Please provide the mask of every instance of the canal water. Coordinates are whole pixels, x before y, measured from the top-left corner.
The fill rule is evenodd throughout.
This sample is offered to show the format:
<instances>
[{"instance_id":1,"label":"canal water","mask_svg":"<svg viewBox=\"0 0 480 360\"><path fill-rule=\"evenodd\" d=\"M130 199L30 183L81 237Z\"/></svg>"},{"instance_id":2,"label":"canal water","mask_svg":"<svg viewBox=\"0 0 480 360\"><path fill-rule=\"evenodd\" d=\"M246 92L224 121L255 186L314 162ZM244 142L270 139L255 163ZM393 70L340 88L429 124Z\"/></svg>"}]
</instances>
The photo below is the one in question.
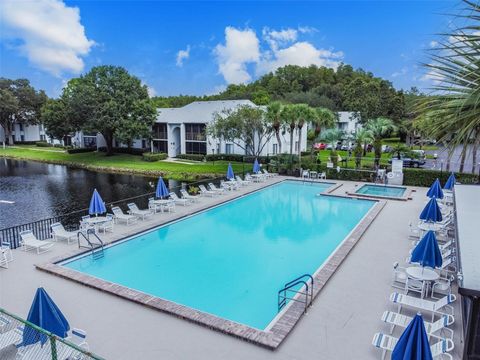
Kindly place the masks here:
<instances>
[{"instance_id":1,"label":"canal water","mask_svg":"<svg viewBox=\"0 0 480 360\"><path fill-rule=\"evenodd\" d=\"M84 209L88 207L93 189L97 188L103 199L107 203L150 193L155 191L157 178L153 178L133 175L101 173L80 169L74 169L65 166L26 161L20 161L0 158L0 229L64 214L77 210ZM181 184L173 180L169 180L167 185L170 189Z\"/></svg>"}]
</instances>

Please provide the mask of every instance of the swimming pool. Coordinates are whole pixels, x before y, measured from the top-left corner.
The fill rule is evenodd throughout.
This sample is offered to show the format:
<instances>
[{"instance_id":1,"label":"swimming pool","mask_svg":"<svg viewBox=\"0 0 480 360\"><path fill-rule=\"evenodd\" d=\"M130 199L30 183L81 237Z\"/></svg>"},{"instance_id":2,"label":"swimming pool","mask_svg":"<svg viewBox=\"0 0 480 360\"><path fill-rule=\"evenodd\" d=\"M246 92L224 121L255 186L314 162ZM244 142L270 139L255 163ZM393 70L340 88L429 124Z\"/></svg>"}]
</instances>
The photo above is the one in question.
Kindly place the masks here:
<instances>
[{"instance_id":1,"label":"swimming pool","mask_svg":"<svg viewBox=\"0 0 480 360\"><path fill-rule=\"evenodd\" d=\"M395 197L402 198L407 188L402 187L379 185L366 184L361 187L354 193L362 195L368 195L382 197Z\"/></svg>"},{"instance_id":2,"label":"swimming pool","mask_svg":"<svg viewBox=\"0 0 480 360\"><path fill-rule=\"evenodd\" d=\"M287 282L305 273L313 274L335 250L373 206L374 201L316 195L332 185L326 184L285 181L251 194L155 229L139 234L106 248L104 258L95 260L88 255L66 261L61 264L65 267L198 310L258 329L265 329L277 314L277 292Z\"/></svg>"}]
</instances>

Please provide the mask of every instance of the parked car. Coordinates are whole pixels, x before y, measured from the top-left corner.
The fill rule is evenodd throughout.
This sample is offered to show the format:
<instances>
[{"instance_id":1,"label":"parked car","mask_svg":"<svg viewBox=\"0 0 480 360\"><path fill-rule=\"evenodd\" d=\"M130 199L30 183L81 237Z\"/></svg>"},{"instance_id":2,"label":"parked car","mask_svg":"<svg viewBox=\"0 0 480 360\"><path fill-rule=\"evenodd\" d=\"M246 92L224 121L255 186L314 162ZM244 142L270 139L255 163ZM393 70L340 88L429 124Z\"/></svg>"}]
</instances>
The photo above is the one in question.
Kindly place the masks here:
<instances>
[{"instance_id":1,"label":"parked car","mask_svg":"<svg viewBox=\"0 0 480 360\"><path fill-rule=\"evenodd\" d=\"M418 168L422 166L426 163L425 159L406 157L401 156L400 158L396 157L393 157L393 158L389 160L389 164L391 164L393 159L398 159L403 160L403 167L411 167Z\"/></svg>"},{"instance_id":2,"label":"parked car","mask_svg":"<svg viewBox=\"0 0 480 360\"><path fill-rule=\"evenodd\" d=\"M414 155L415 158L424 159L426 158L426 155L424 150L411 150L411 151Z\"/></svg>"},{"instance_id":3,"label":"parked car","mask_svg":"<svg viewBox=\"0 0 480 360\"><path fill-rule=\"evenodd\" d=\"M314 149L321 150L325 150L327 145L324 143L317 143L315 144L314 145Z\"/></svg>"}]
</instances>

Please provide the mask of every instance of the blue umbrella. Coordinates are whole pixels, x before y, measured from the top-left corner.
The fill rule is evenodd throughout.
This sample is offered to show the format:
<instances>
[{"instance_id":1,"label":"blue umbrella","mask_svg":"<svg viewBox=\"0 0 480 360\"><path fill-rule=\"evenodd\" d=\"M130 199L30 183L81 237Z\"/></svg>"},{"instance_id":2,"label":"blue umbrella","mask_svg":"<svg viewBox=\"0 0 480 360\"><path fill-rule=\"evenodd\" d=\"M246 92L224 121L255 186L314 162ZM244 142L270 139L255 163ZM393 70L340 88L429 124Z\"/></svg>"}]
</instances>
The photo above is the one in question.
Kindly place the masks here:
<instances>
[{"instance_id":1,"label":"blue umbrella","mask_svg":"<svg viewBox=\"0 0 480 360\"><path fill-rule=\"evenodd\" d=\"M442 221L442 214L435 197L434 197L430 199L430 200L427 204L423 210L420 215L420 219L429 222L438 222Z\"/></svg>"},{"instance_id":2,"label":"blue umbrella","mask_svg":"<svg viewBox=\"0 0 480 360\"><path fill-rule=\"evenodd\" d=\"M235 178L234 173L230 162L228 165L227 175L226 176L228 180L231 180Z\"/></svg>"},{"instance_id":3,"label":"blue umbrella","mask_svg":"<svg viewBox=\"0 0 480 360\"><path fill-rule=\"evenodd\" d=\"M399 339L392 353L391 360L433 360L432 355L422 316L418 313L412 320Z\"/></svg>"},{"instance_id":4,"label":"blue umbrella","mask_svg":"<svg viewBox=\"0 0 480 360\"><path fill-rule=\"evenodd\" d=\"M454 186L456 181L454 173L452 172L449 177L447 181L444 186L444 189L447 190L453 190Z\"/></svg>"},{"instance_id":5,"label":"blue umbrella","mask_svg":"<svg viewBox=\"0 0 480 360\"><path fill-rule=\"evenodd\" d=\"M169 192L162 178L163 177L159 177L156 190L156 197L159 198L164 198L169 196Z\"/></svg>"},{"instance_id":6,"label":"blue umbrella","mask_svg":"<svg viewBox=\"0 0 480 360\"><path fill-rule=\"evenodd\" d=\"M434 232L430 229L424 236L414 249L411 256L411 263L418 263L424 267L440 268L442 265L442 255Z\"/></svg>"},{"instance_id":7,"label":"blue umbrella","mask_svg":"<svg viewBox=\"0 0 480 360\"><path fill-rule=\"evenodd\" d=\"M427 193L427 195L430 199L431 198L435 197L439 199L443 199L444 196L443 193L439 179L437 178L431 186Z\"/></svg>"},{"instance_id":8,"label":"blue umbrella","mask_svg":"<svg viewBox=\"0 0 480 360\"><path fill-rule=\"evenodd\" d=\"M260 166L257 160L257 159L256 157L253 165L253 172L255 173L259 173L260 171Z\"/></svg>"},{"instance_id":9,"label":"blue umbrella","mask_svg":"<svg viewBox=\"0 0 480 360\"><path fill-rule=\"evenodd\" d=\"M90 202L89 210L89 214L92 215L96 215L101 214L106 212L106 208L104 203L100 195L96 189L95 188Z\"/></svg>"},{"instance_id":10,"label":"blue umbrella","mask_svg":"<svg viewBox=\"0 0 480 360\"><path fill-rule=\"evenodd\" d=\"M60 310L43 288L38 288L36 292L35 296L28 315L27 321L44 329L62 338L66 337L70 327L68 322ZM23 340L22 345L25 346L32 344L34 344L39 341L43 344L47 341L47 336L28 326L25 326L23 333Z\"/></svg>"}]
</instances>

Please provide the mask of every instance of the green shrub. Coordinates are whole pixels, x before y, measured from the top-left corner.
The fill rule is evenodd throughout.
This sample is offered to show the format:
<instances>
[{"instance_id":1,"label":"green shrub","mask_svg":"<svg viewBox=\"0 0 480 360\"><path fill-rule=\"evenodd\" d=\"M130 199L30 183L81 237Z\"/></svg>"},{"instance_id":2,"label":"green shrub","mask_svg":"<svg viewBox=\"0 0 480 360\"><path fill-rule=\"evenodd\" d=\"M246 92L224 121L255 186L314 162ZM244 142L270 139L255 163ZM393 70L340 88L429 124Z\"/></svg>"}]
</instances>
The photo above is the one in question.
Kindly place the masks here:
<instances>
[{"instance_id":1,"label":"green shrub","mask_svg":"<svg viewBox=\"0 0 480 360\"><path fill-rule=\"evenodd\" d=\"M205 157L205 155L199 154L178 154L176 157L176 158L181 159L197 161L203 161Z\"/></svg>"},{"instance_id":2,"label":"green shrub","mask_svg":"<svg viewBox=\"0 0 480 360\"><path fill-rule=\"evenodd\" d=\"M52 144L47 143L49 142L43 141L38 141L40 142L36 142L35 145L38 147L52 147Z\"/></svg>"},{"instance_id":3,"label":"green shrub","mask_svg":"<svg viewBox=\"0 0 480 360\"><path fill-rule=\"evenodd\" d=\"M113 153L119 153L135 155L139 156L143 156L143 154L148 150L144 148L137 148L117 147L113 147L112 149ZM107 147L100 147L99 146L98 151L102 152L106 152L107 151Z\"/></svg>"},{"instance_id":4,"label":"green shrub","mask_svg":"<svg viewBox=\"0 0 480 360\"><path fill-rule=\"evenodd\" d=\"M60 144L53 144L53 147L57 148L61 148L65 149L66 147L64 145Z\"/></svg>"},{"instance_id":5,"label":"green shrub","mask_svg":"<svg viewBox=\"0 0 480 360\"><path fill-rule=\"evenodd\" d=\"M164 160L169 156L165 153L156 153L146 152L142 154L142 160L149 162L155 162L160 160Z\"/></svg>"},{"instance_id":6,"label":"green shrub","mask_svg":"<svg viewBox=\"0 0 480 360\"><path fill-rule=\"evenodd\" d=\"M418 169L412 169L408 168L403 170L404 174L404 185L411 186L420 186L429 187L434 181L438 177L442 185L446 182L450 174L449 172L443 171L432 170ZM461 183L466 184L475 184L479 182L479 178L478 175L472 174L459 173L455 173L456 180Z\"/></svg>"},{"instance_id":7,"label":"green shrub","mask_svg":"<svg viewBox=\"0 0 480 360\"><path fill-rule=\"evenodd\" d=\"M94 148L72 148L74 149L69 149L66 151L70 154L82 153L93 152L97 150Z\"/></svg>"},{"instance_id":8,"label":"green shrub","mask_svg":"<svg viewBox=\"0 0 480 360\"><path fill-rule=\"evenodd\" d=\"M14 141L14 145L37 145L35 144L39 141Z\"/></svg>"}]
</instances>

